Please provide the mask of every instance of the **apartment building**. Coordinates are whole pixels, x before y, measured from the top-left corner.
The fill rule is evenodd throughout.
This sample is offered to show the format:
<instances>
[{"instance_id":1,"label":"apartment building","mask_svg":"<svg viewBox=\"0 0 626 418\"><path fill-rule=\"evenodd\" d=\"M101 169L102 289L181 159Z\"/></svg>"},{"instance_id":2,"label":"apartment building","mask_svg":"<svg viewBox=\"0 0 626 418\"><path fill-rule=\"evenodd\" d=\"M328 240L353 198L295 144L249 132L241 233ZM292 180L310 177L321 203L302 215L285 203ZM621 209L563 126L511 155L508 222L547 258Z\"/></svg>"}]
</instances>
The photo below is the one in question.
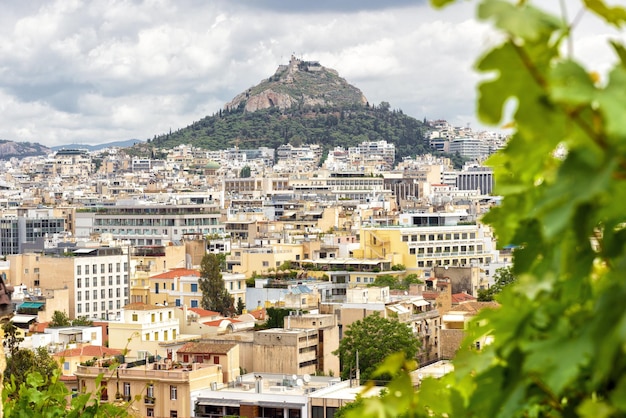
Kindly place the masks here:
<instances>
[{"instance_id":1,"label":"apartment building","mask_svg":"<svg viewBox=\"0 0 626 418\"><path fill-rule=\"evenodd\" d=\"M18 214L0 217L0 255L19 254L24 252L28 249L32 249L36 248L43 252L45 240L50 241L53 237L61 235L65 232L65 219L60 217L53 216L51 209L41 210L33 210L22 211Z\"/></svg>"},{"instance_id":2,"label":"apartment building","mask_svg":"<svg viewBox=\"0 0 626 418\"><path fill-rule=\"evenodd\" d=\"M254 370L261 372L293 374L314 374L318 371L322 371L326 374L339 374L339 358L331 353L338 348L339 336L334 316L319 314L296 314L285 318L285 329L276 328L254 332L253 356L254 362Z\"/></svg>"},{"instance_id":3,"label":"apartment building","mask_svg":"<svg viewBox=\"0 0 626 418\"><path fill-rule=\"evenodd\" d=\"M127 358L133 360L140 360L152 355L160 355L164 357L169 347L178 341L179 333L179 322L174 313L175 307L150 305L142 303L134 303L124 306L121 322L110 322L109 327L109 347L128 350Z\"/></svg>"},{"instance_id":4,"label":"apartment building","mask_svg":"<svg viewBox=\"0 0 626 418\"><path fill-rule=\"evenodd\" d=\"M110 359L101 359L93 366L78 365L75 374L78 380L79 392L93 393L100 389L100 401L104 403L111 402L128 402L130 410L141 416L150 417L189 417L194 416L194 407L191 399L196 399L201 391L223 381L223 375L220 365L196 363L185 365L174 362L168 357L155 363L150 362L135 366L136 363L124 363L124 367L119 367L109 370ZM96 384L100 379L99 388Z\"/></svg>"},{"instance_id":5,"label":"apartment building","mask_svg":"<svg viewBox=\"0 0 626 418\"><path fill-rule=\"evenodd\" d=\"M67 312L70 318L85 316L90 318L107 319L119 318L123 307L129 301L129 278L128 255L120 247L101 247L99 248L80 248L69 251L67 256L49 255L33 253L14 255L7 258L10 264L8 277L11 283L23 284L33 293L37 288L43 293L60 289L68 289Z\"/></svg>"},{"instance_id":6,"label":"apartment building","mask_svg":"<svg viewBox=\"0 0 626 418\"><path fill-rule=\"evenodd\" d=\"M181 205L137 204L134 205L98 206L79 210L76 214L76 237L81 238L87 238L95 233L102 234L106 233L111 234L114 239L125 241L134 246L151 245L164 245L170 242L177 242L182 240L184 235L193 233L210 234L224 234L224 227L221 221L221 214L218 205Z\"/></svg>"}]
</instances>

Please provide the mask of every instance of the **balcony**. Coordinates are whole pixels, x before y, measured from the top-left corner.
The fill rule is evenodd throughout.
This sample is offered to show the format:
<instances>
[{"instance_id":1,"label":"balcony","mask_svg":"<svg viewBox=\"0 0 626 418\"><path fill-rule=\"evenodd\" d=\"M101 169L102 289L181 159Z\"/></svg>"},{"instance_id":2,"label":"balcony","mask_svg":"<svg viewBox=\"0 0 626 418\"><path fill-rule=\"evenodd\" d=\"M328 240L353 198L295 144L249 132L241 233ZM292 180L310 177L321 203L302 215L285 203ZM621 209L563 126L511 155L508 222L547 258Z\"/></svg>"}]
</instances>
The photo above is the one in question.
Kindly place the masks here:
<instances>
[{"instance_id":1,"label":"balcony","mask_svg":"<svg viewBox=\"0 0 626 418\"><path fill-rule=\"evenodd\" d=\"M148 405L154 405L155 403L155 397L151 396L145 396L144 399L144 403Z\"/></svg>"}]
</instances>

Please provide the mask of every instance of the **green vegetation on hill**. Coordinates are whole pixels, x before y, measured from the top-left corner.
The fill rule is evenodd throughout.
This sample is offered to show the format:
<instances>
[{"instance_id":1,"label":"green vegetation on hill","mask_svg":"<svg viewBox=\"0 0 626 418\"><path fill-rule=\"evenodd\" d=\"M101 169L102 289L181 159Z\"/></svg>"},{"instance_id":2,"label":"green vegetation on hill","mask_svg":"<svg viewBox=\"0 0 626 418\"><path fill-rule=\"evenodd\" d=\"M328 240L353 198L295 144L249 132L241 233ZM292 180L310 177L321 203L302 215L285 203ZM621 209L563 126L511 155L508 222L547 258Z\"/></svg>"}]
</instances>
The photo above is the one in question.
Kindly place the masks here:
<instances>
[{"instance_id":1,"label":"green vegetation on hill","mask_svg":"<svg viewBox=\"0 0 626 418\"><path fill-rule=\"evenodd\" d=\"M348 147L357 145L364 141L374 141L385 140L396 145L396 159L400 160L405 156L435 152L424 138L425 127L422 122L395 110L389 110L389 105L383 102L380 106L363 106L355 104L349 107L295 107L284 110L273 108L258 110L254 112L245 112L241 107L235 110L225 111L204 118L185 128L163 135L155 137L151 144L158 147L171 148L181 144L191 144L198 147L215 150L236 146L247 149L261 146L275 148L285 143L298 144L310 144L317 143L328 149L338 146Z\"/></svg>"}]
</instances>

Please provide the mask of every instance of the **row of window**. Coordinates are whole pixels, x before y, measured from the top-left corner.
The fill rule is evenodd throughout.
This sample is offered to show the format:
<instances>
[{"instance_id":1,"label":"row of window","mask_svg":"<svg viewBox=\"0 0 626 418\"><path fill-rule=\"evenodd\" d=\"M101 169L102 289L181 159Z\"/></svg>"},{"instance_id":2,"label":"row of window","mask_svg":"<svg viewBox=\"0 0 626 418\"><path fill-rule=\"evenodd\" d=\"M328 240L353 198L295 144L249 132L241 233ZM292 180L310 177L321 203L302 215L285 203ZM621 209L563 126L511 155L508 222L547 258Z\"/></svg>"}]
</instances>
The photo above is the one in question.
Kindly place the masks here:
<instances>
[{"instance_id":1,"label":"row of window","mask_svg":"<svg viewBox=\"0 0 626 418\"><path fill-rule=\"evenodd\" d=\"M76 301L82 301L84 296L84 300L89 300L91 295L94 300L98 299L98 289L91 291L91 294L89 290L83 292L81 291L77 291L76 296ZM107 294L106 289L100 289L100 299L104 299L107 298ZM120 298L122 293L120 288L115 288L115 297ZM108 292L108 297L109 299L113 298L113 289L109 287ZM128 288L125 287L123 292L125 297L129 296L128 295Z\"/></svg>"},{"instance_id":2,"label":"row of window","mask_svg":"<svg viewBox=\"0 0 626 418\"><path fill-rule=\"evenodd\" d=\"M77 314L90 313L91 307L93 313L98 313L98 302L94 302L92 303L77 303L76 308ZM114 305L113 301L109 300L107 309L107 301L100 301L100 306L101 316L104 318L105 311L114 309ZM122 304L121 300L115 300L115 309L121 309ZM124 306L129 302L126 300L124 300Z\"/></svg>"},{"instance_id":3,"label":"row of window","mask_svg":"<svg viewBox=\"0 0 626 418\"><path fill-rule=\"evenodd\" d=\"M90 282L94 288L98 285L98 277L92 277L91 280L87 277L88 278L84 278L84 287L90 287ZM80 289L83 285L83 278L79 277L76 280L76 288ZM105 287L107 282L105 277L101 275L100 280L100 285ZM121 277L117 274L115 282L116 285L121 285ZM108 276L108 285L113 287L113 276ZM128 276L124 275L123 285L128 285Z\"/></svg>"},{"instance_id":4,"label":"row of window","mask_svg":"<svg viewBox=\"0 0 626 418\"><path fill-rule=\"evenodd\" d=\"M114 263L107 263L109 264L101 263L99 270L100 274L110 273L114 273ZM90 269L90 265L86 264L83 271L83 265L76 265L76 274L81 276L84 270L85 275L89 275ZM98 264L91 264L91 271L93 275L98 274ZM121 263L115 263L115 272L120 274L121 270ZM128 263L124 261L124 272L128 272Z\"/></svg>"},{"instance_id":5,"label":"row of window","mask_svg":"<svg viewBox=\"0 0 626 418\"><path fill-rule=\"evenodd\" d=\"M453 255L459 254L470 253L481 253L483 250L483 245L459 245L454 246L445 246L409 248L409 254L440 254L445 253Z\"/></svg>"},{"instance_id":6,"label":"row of window","mask_svg":"<svg viewBox=\"0 0 626 418\"><path fill-rule=\"evenodd\" d=\"M144 341L160 341L159 338L159 331L155 331L154 333L146 332L144 335ZM170 334L168 330L163 330L162 333L163 333L163 337L162 341L169 341ZM171 337L172 339L176 339L177 335L177 333L176 329L172 329Z\"/></svg>"},{"instance_id":7,"label":"row of window","mask_svg":"<svg viewBox=\"0 0 626 418\"><path fill-rule=\"evenodd\" d=\"M480 264L490 264L492 258L488 257L484 258L483 257L479 257L475 259L460 258L462 259L450 259L434 260L418 261L418 267L423 267L446 266L459 266L468 265L471 260L476 260Z\"/></svg>"},{"instance_id":8,"label":"row of window","mask_svg":"<svg viewBox=\"0 0 626 418\"><path fill-rule=\"evenodd\" d=\"M474 232L464 233L459 232L457 233L448 233L428 234L424 234L402 235L402 242L415 242L438 241L463 240L472 239L476 239L476 233Z\"/></svg>"},{"instance_id":9,"label":"row of window","mask_svg":"<svg viewBox=\"0 0 626 418\"><path fill-rule=\"evenodd\" d=\"M157 319L157 314L155 313L151 313L150 315L150 319L152 323L155 323ZM139 321L137 313L133 313L131 317L132 322L137 322ZM163 322L164 318L164 314L163 312L159 312L158 317L159 322ZM172 319L173 315L172 311L168 310L167 313L167 319Z\"/></svg>"}]
</instances>

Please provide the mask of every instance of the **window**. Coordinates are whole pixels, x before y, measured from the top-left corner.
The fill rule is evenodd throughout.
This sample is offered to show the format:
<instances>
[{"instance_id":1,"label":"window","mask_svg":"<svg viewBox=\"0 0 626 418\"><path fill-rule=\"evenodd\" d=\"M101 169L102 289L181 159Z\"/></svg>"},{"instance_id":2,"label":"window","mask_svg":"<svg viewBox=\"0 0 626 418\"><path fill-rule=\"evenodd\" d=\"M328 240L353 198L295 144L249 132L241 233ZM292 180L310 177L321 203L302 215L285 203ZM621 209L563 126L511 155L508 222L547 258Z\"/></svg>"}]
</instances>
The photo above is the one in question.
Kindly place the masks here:
<instances>
[{"instance_id":1,"label":"window","mask_svg":"<svg viewBox=\"0 0 626 418\"><path fill-rule=\"evenodd\" d=\"M93 299L97 299L98 297L98 291L94 289L93 292Z\"/></svg>"},{"instance_id":2,"label":"window","mask_svg":"<svg viewBox=\"0 0 626 418\"><path fill-rule=\"evenodd\" d=\"M81 301L82 299L82 292L78 291L77 294L77 301Z\"/></svg>"},{"instance_id":3,"label":"window","mask_svg":"<svg viewBox=\"0 0 626 418\"><path fill-rule=\"evenodd\" d=\"M81 283L81 278L77 278L77 288L81 288L82 284Z\"/></svg>"},{"instance_id":4,"label":"window","mask_svg":"<svg viewBox=\"0 0 626 418\"><path fill-rule=\"evenodd\" d=\"M121 284L120 276L118 276L120 275L116 276L116 284L119 285Z\"/></svg>"},{"instance_id":5,"label":"window","mask_svg":"<svg viewBox=\"0 0 626 418\"><path fill-rule=\"evenodd\" d=\"M137 322L138 320L138 314L134 313L132 315L132 320L133 322Z\"/></svg>"},{"instance_id":6,"label":"window","mask_svg":"<svg viewBox=\"0 0 626 418\"><path fill-rule=\"evenodd\" d=\"M97 277L93 277L93 286L96 287L97 285Z\"/></svg>"},{"instance_id":7,"label":"window","mask_svg":"<svg viewBox=\"0 0 626 418\"><path fill-rule=\"evenodd\" d=\"M191 307L193 308L197 308L198 306L198 300L191 300Z\"/></svg>"},{"instance_id":8,"label":"window","mask_svg":"<svg viewBox=\"0 0 626 418\"><path fill-rule=\"evenodd\" d=\"M94 264L92 266L92 274L97 274L97 266L98 265Z\"/></svg>"},{"instance_id":9,"label":"window","mask_svg":"<svg viewBox=\"0 0 626 418\"><path fill-rule=\"evenodd\" d=\"M120 288L117 288L116 291L116 297L120 297L121 296L121 292Z\"/></svg>"},{"instance_id":10,"label":"window","mask_svg":"<svg viewBox=\"0 0 626 418\"><path fill-rule=\"evenodd\" d=\"M269 267L269 262L267 261L263 261L262 264L263 267Z\"/></svg>"},{"instance_id":11,"label":"window","mask_svg":"<svg viewBox=\"0 0 626 418\"><path fill-rule=\"evenodd\" d=\"M191 286L191 292L197 292L198 290L198 284L194 283L192 283Z\"/></svg>"},{"instance_id":12,"label":"window","mask_svg":"<svg viewBox=\"0 0 626 418\"><path fill-rule=\"evenodd\" d=\"M98 309L98 305L97 302L93 302L93 310L95 313Z\"/></svg>"},{"instance_id":13,"label":"window","mask_svg":"<svg viewBox=\"0 0 626 418\"><path fill-rule=\"evenodd\" d=\"M116 263L116 272L118 272L119 274L120 270L120 263Z\"/></svg>"},{"instance_id":14,"label":"window","mask_svg":"<svg viewBox=\"0 0 626 418\"><path fill-rule=\"evenodd\" d=\"M110 299L111 298L113 297L113 289L108 289L108 293Z\"/></svg>"},{"instance_id":15,"label":"window","mask_svg":"<svg viewBox=\"0 0 626 418\"><path fill-rule=\"evenodd\" d=\"M82 306L81 304L77 304L77 313L82 313Z\"/></svg>"},{"instance_id":16,"label":"window","mask_svg":"<svg viewBox=\"0 0 626 418\"><path fill-rule=\"evenodd\" d=\"M108 281L110 286L114 285L113 284L113 277L111 276L109 276Z\"/></svg>"},{"instance_id":17,"label":"window","mask_svg":"<svg viewBox=\"0 0 626 418\"><path fill-rule=\"evenodd\" d=\"M105 289L101 289L100 294L101 294L100 298L103 299L106 297L106 293Z\"/></svg>"},{"instance_id":18,"label":"window","mask_svg":"<svg viewBox=\"0 0 626 418\"><path fill-rule=\"evenodd\" d=\"M108 265L108 273L112 273L113 271L113 265L114 264L110 263Z\"/></svg>"},{"instance_id":19,"label":"window","mask_svg":"<svg viewBox=\"0 0 626 418\"><path fill-rule=\"evenodd\" d=\"M152 313L151 316L151 321L152 323L156 322L156 317L154 313Z\"/></svg>"},{"instance_id":20,"label":"window","mask_svg":"<svg viewBox=\"0 0 626 418\"><path fill-rule=\"evenodd\" d=\"M146 395L149 397L154 397L154 385L152 384L150 384L147 386Z\"/></svg>"},{"instance_id":21,"label":"window","mask_svg":"<svg viewBox=\"0 0 626 418\"><path fill-rule=\"evenodd\" d=\"M219 356L214 356L213 363L216 364L220 364L220 360Z\"/></svg>"},{"instance_id":22,"label":"window","mask_svg":"<svg viewBox=\"0 0 626 418\"><path fill-rule=\"evenodd\" d=\"M145 341L150 341L150 333L145 333Z\"/></svg>"},{"instance_id":23,"label":"window","mask_svg":"<svg viewBox=\"0 0 626 418\"><path fill-rule=\"evenodd\" d=\"M312 406L311 409L312 415L311 413L311 418L324 418L324 407L322 406Z\"/></svg>"},{"instance_id":24,"label":"window","mask_svg":"<svg viewBox=\"0 0 626 418\"><path fill-rule=\"evenodd\" d=\"M123 387L123 394L125 398L130 398L131 396L131 387L129 382L124 382Z\"/></svg>"},{"instance_id":25,"label":"window","mask_svg":"<svg viewBox=\"0 0 626 418\"><path fill-rule=\"evenodd\" d=\"M146 416L149 417L154 417L154 408L147 408L146 411Z\"/></svg>"},{"instance_id":26,"label":"window","mask_svg":"<svg viewBox=\"0 0 626 418\"><path fill-rule=\"evenodd\" d=\"M170 399L173 400L177 400L177 386L171 385L170 386Z\"/></svg>"},{"instance_id":27,"label":"window","mask_svg":"<svg viewBox=\"0 0 626 418\"><path fill-rule=\"evenodd\" d=\"M166 342L168 339L168 332L166 329L163 333L163 337Z\"/></svg>"},{"instance_id":28,"label":"window","mask_svg":"<svg viewBox=\"0 0 626 418\"><path fill-rule=\"evenodd\" d=\"M162 322L163 320L163 314L161 311L159 314L159 321Z\"/></svg>"},{"instance_id":29,"label":"window","mask_svg":"<svg viewBox=\"0 0 626 418\"><path fill-rule=\"evenodd\" d=\"M170 418L178 418L177 411L175 410L170 410Z\"/></svg>"},{"instance_id":30,"label":"window","mask_svg":"<svg viewBox=\"0 0 626 418\"><path fill-rule=\"evenodd\" d=\"M78 265L77 268L77 275L81 275L82 273L82 266Z\"/></svg>"},{"instance_id":31,"label":"window","mask_svg":"<svg viewBox=\"0 0 626 418\"><path fill-rule=\"evenodd\" d=\"M102 275L100 285L103 286L105 286L105 277L103 276Z\"/></svg>"},{"instance_id":32,"label":"window","mask_svg":"<svg viewBox=\"0 0 626 418\"><path fill-rule=\"evenodd\" d=\"M85 294L85 300L89 300L91 298L89 297L90 295L89 291L86 291Z\"/></svg>"},{"instance_id":33,"label":"window","mask_svg":"<svg viewBox=\"0 0 626 418\"><path fill-rule=\"evenodd\" d=\"M176 307L180 307L181 305L181 300L179 299L175 299L175 305Z\"/></svg>"}]
</instances>

